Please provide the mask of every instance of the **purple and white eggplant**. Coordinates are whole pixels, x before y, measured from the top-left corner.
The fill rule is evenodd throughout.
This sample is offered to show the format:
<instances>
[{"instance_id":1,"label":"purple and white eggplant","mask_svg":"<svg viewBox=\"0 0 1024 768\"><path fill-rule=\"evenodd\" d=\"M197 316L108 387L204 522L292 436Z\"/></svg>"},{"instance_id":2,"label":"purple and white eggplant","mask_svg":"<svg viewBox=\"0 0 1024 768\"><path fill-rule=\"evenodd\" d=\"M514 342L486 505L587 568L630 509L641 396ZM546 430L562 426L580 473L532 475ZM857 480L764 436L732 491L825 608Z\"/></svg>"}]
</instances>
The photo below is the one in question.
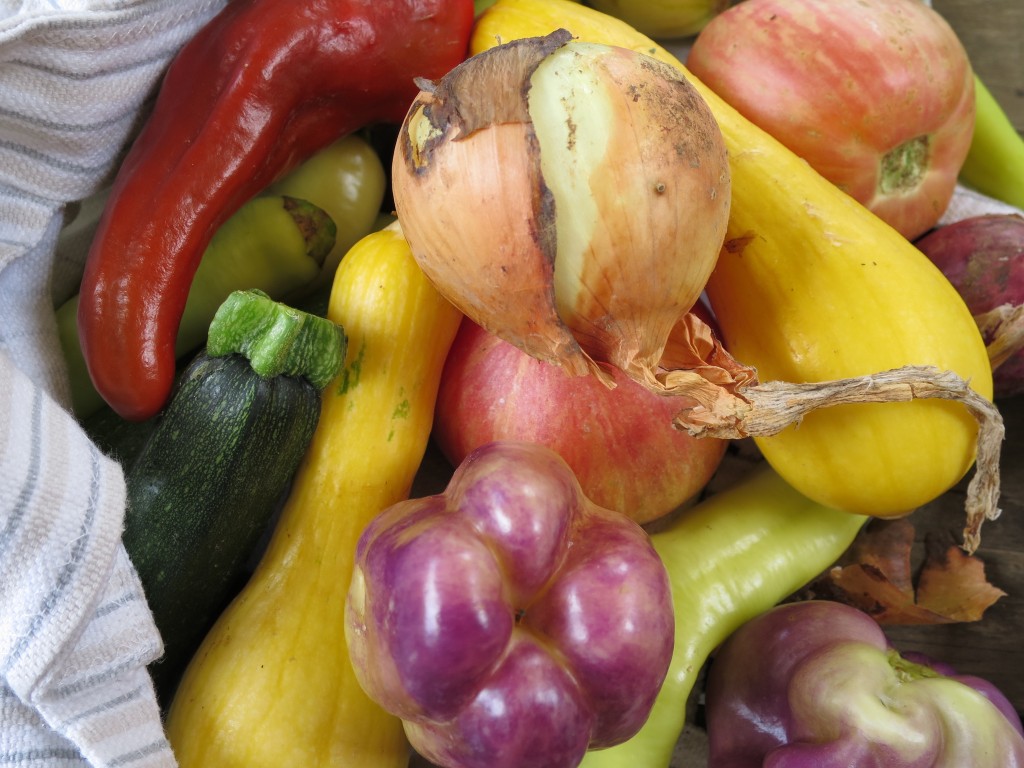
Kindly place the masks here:
<instances>
[{"instance_id":1,"label":"purple and white eggplant","mask_svg":"<svg viewBox=\"0 0 1024 768\"><path fill-rule=\"evenodd\" d=\"M586 750L618 744L635 734L647 718L667 672L674 641L674 614L667 572L643 529L624 515L590 503L567 464L550 449L522 442L495 442L477 449L460 464L444 493L400 503L383 511L362 533L346 609L346 640L358 680L371 698L403 720L411 743L427 759L446 768L570 768L579 764Z\"/></svg>"},{"instance_id":2,"label":"purple and white eggplant","mask_svg":"<svg viewBox=\"0 0 1024 768\"><path fill-rule=\"evenodd\" d=\"M956 675L950 668L913 654L900 655L889 643L882 629L868 614L837 602L809 601L780 605L741 626L723 645L709 669L706 694L709 764L719 768L933 768L1015 768L1024 765L1024 737L1019 716L996 687L975 677Z\"/></svg>"}]
</instances>

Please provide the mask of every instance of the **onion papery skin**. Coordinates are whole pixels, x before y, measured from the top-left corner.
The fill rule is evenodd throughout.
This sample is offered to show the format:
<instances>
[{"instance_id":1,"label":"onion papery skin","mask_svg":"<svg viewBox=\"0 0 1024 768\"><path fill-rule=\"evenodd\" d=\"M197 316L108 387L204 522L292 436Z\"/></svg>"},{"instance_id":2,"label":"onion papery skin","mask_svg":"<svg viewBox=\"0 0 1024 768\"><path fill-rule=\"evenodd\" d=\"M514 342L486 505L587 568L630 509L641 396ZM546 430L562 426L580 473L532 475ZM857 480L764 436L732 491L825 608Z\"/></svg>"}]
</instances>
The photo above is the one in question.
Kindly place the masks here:
<instances>
[{"instance_id":1,"label":"onion papery skin","mask_svg":"<svg viewBox=\"0 0 1024 768\"><path fill-rule=\"evenodd\" d=\"M392 171L396 210L417 262L442 294L476 323L538 359L558 364L573 375L595 374L610 382L600 364L612 365L649 385L673 327L698 299L716 263L728 222L731 194L728 160L721 132L703 99L679 72L643 54L617 47L574 41L562 29L544 37L518 40L472 56L435 84L423 83L400 131Z\"/></svg>"}]
</instances>

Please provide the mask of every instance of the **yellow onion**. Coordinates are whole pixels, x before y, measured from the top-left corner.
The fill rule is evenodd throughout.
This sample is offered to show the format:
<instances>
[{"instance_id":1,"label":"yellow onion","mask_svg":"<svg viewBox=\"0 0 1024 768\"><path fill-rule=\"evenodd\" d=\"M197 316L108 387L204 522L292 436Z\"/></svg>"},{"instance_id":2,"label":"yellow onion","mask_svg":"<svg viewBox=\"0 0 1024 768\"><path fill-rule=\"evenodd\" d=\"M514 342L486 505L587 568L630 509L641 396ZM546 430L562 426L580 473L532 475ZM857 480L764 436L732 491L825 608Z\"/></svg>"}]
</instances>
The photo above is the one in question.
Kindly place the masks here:
<instances>
[{"instance_id":1,"label":"yellow onion","mask_svg":"<svg viewBox=\"0 0 1024 768\"><path fill-rule=\"evenodd\" d=\"M423 82L399 134L392 173L396 210L411 249L425 274L452 303L478 324L535 357L557 364L573 375L595 374L609 381L599 364L611 364L636 379L652 383L671 330L697 301L718 258L728 222L731 193L726 149L718 125L703 99L677 69L628 49L573 40L561 29L545 37L520 39L472 56L436 83Z\"/></svg>"}]
</instances>

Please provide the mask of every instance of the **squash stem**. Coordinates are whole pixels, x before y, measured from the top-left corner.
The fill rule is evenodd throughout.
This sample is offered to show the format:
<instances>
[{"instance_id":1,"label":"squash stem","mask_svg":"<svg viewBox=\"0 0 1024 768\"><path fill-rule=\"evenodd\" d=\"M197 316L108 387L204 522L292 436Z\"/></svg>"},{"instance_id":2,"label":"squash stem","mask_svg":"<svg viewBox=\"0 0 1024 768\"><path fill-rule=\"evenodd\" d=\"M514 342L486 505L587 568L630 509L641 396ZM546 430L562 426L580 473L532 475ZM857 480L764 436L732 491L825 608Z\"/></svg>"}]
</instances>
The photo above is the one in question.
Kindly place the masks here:
<instances>
[{"instance_id":1,"label":"squash stem","mask_svg":"<svg viewBox=\"0 0 1024 768\"><path fill-rule=\"evenodd\" d=\"M219 308L210 326L206 353L212 357L239 354L247 358L256 373L265 378L286 375L304 377L319 389L323 389L340 370L347 350L347 338L343 328L328 320L275 301L261 290L234 291Z\"/></svg>"}]
</instances>

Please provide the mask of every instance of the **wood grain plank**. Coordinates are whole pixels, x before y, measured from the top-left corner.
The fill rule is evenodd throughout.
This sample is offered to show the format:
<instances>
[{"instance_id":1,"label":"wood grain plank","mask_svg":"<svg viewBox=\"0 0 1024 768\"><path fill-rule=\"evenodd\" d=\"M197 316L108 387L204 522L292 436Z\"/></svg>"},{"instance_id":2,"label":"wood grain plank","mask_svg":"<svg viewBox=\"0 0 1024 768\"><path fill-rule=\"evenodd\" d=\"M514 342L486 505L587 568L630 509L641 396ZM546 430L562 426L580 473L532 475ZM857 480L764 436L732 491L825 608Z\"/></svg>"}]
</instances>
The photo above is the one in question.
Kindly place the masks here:
<instances>
[{"instance_id":1,"label":"wood grain plank","mask_svg":"<svg viewBox=\"0 0 1024 768\"><path fill-rule=\"evenodd\" d=\"M1020 0L932 0L932 7L944 17L956 31L967 51L976 72L1002 106L1017 129L1024 134L1024 3Z\"/></svg>"}]
</instances>

